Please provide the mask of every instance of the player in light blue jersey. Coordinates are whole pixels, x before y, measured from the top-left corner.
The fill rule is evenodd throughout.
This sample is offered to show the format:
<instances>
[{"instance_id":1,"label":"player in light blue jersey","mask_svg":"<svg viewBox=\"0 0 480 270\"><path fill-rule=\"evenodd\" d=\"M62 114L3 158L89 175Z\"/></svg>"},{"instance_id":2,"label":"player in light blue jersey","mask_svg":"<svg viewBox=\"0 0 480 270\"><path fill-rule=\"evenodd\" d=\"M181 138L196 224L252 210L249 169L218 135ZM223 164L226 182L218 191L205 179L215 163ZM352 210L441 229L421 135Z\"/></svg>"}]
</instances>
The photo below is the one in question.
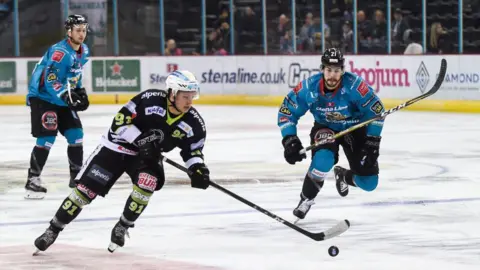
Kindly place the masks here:
<instances>
[{"instance_id":1,"label":"player in light blue jersey","mask_svg":"<svg viewBox=\"0 0 480 270\"><path fill-rule=\"evenodd\" d=\"M70 15L65 22L65 28L67 32L67 38L50 47L37 64L32 74L27 95L27 104L31 109L31 135L36 138L36 144L32 150L27 182L25 186L26 191L25 198L30 199L42 199L48 190L42 185L40 176L49 154L50 149L54 144L58 131L67 139L68 145L67 152L70 170L70 188L75 186L74 178L79 171L83 162L83 129L77 111L87 110L89 103L88 96L82 84L82 68L88 62L89 52L88 47L83 43L86 37L88 26L87 20L82 15Z\"/></svg>"},{"instance_id":2,"label":"player in light blue jersey","mask_svg":"<svg viewBox=\"0 0 480 270\"><path fill-rule=\"evenodd\" d=\"M303 147L297 133L297 122L308 111L313 114L315 121L310 133L310 143L312 144L359 123L370 119L384 112L384 106L371 87L359 76L344 70L344 58L342 52L334 47L325 51L321 60L321 72L301 81L293 90L288 93L280 107L278 115L278 124L283 138L284 156L287 162L291 164L302 161L307 155L298 153ZM350 186L358 187L366 191L372 191L377 187L379 170L378 165L379 149L383 124L383 120L373 122L366 126L337 139L322 145L312 151L312 161L304 180L300 202L293 212L298 219L303 219L314 203L315 197L323 186L325 177L338 161L339 146L341 145L350 165L350 170L338 166L334 168L337 192L342 196L346 196Z\"/></svg>"}]
</instances>

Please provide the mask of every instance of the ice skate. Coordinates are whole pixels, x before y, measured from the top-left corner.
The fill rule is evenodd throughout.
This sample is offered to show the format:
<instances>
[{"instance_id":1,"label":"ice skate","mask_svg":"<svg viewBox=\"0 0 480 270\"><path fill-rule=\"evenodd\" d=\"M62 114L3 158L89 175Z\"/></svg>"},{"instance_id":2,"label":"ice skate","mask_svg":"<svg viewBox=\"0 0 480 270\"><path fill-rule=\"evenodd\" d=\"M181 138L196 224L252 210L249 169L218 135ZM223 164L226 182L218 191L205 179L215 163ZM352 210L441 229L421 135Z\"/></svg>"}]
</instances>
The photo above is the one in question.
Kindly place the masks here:
<instances>
[{"instance_id":1,"label":"ice skate","mask_svg":"<svg viewBox=\"0 0 480 270\"><path fill-rule=\"evenodd\" d=\"M47 190L42 184L41 178L38 176L29 176L29 177L25 186L25 194L24 198L27 199L42 199L46 196Z\"/></svg>"},{"instance_id":2,"label":"ice skate","mask_svg":"<svg viewBox=\"0 0 480 270\"><path fill-rule=\"evenodd\" d=\"M336 182L336 187L338 192L340 196L344 197L348 195L349 189L349 187L345 179L347 171L347 169L345 169L339 166L335 166L334 171Z\"/></svg>"},{"instance_id":3,"label":"ice skate","mask_svg":"<svg viewBox=\"0 0 480 270\"><path fill-rule=\"evenodd\" d=\"M128 229L129 227L133 227L133 225L130 226L122 224L119 220L112 230L111 235L111 243L109 244L108 251L112 253L119 247L123 247L125 243L125 234L128 238L129 236Z\"/></svg>"},{"instance_id":4,"label":"ice skate","mask_svg":"<svg viewBox=\"0 0 480 270\"><path fill-rule=\"evenodd\" d=\"M310 210L311 206L315 204L314 200L307 199L307 198L303 196L303 193L301 196L301 199L298 205L293 211L293 215L297 217L297 220L293 223L296 224L300 219L304 219L309 210Z\"/></svg>"},{"instance_id":5,"label":"ice skate","mask_svg":"<svg viewBox=\"0 0 480 270\"><path fill-rule=\"evenodd\" d=\"M56 230L50 226L44 233L35 240L34 244L37 249L33 254L34 256L38 254L41 251L45 251L50 246L54 243L59 234L59 230Z\"/></svg>"}]
</instances>

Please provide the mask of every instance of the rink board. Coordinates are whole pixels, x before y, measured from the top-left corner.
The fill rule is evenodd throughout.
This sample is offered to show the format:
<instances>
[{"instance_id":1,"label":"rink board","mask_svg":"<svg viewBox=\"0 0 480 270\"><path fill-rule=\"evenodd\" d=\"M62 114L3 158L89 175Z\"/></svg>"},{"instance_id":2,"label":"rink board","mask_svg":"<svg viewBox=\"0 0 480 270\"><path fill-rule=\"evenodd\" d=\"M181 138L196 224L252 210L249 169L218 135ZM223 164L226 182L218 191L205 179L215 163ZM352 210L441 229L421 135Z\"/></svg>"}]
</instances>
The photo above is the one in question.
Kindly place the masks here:
<instances>
[{"instance_id":1,"label":"rink board","mask_svg":"<svg viewBox=\"0 0 480 270\"><path fill-rule=\"evenodd\" d=\"M84 68L83 85L89 93L92 104L121 104L140 91L152 88L163 89L166 77L173 69L190 70L196 75L201 85L201 97L198 104L232 105L279 106L284 96L302 80L319 72L320 56L292 56L214 56L142 57L92 57ZM446 78L438 92L433 96L407 109L427 111L468 112L480 112L480 74L471 63L480 62L480 55L460 55L382 56L368 56L347 56L345 64L346 70L358 74L371 86L387 107L393 107L404 101L420 95L432 87L438 74L441 59L445 58L448 63ZM40 58L21 58L17 59L0 59L0 104L24 104L31 73Z\"/></svg>"}]
</instances>

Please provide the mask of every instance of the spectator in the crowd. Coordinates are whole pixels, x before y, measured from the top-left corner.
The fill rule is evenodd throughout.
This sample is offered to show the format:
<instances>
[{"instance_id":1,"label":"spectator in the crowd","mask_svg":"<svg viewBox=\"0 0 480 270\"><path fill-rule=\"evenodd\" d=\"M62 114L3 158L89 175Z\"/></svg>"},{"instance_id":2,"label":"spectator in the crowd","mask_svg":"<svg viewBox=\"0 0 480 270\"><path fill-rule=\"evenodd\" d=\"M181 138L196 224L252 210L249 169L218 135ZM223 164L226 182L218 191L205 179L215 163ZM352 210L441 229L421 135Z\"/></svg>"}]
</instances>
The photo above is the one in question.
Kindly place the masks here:
<instances>
[{"instance_id":1,"label":"spectator in the crowd","mask_svg":"<svg viewBox=\"0 0 480 270\"><path fill-rule=\"evenodd\" d=\"M174 39L169 39L166 44L165 53L165 55L170 56L175 56L182 55L182 51L181 49L176 47L176 43Z\"/></svg>"},{"instance_id":2,"label":"spectator in the crowd","mask_svg":"<svg viewBox=\"0 0 480 270\"><path fill-rule=\"evenodd\" d=\"M345 53L353 53L353 32L351 22L348 21L344 22L342 29L344 29L343 30L341 42L343 50L341 50Z\"/></svg>"},{"instance_id":3,"label":"spectator in the crowd","mask_svg":"<svg viewBox=\"0 0 480 270\"><path fill-rule=\"evenodd\" d=\"M214 30L209 33L207 38L206 41L206 46L205 51L206 49L206 54L209 55L217 53L219 51L224 51L226 52L224 48L224 44L223 40L216 30ZM192 53L195 55L202 55L202 43L200 42L195 52Z\"/></svg>"},{"instance_id":4,"label":"spectator in the crowd","mask_svg":"<svg viewBox=\"0 0 480 270\"><path fill-rule=\"evenodd\" d=\"M450 45L448 41L448 35L446 30L442 27L441 23L437 22L436 22L431 25L430 33L429 52L437 54L440 54L451 53Z\"/></svg>"},{"instance_id":5,"label":"spectator in the crowd","mask_svg":"<svg viewBox=\"0 0 480 270\"><path fill-rule=\"evenodd\" d=\"M394 21L392 24L392 53L403 53L405 47L405 42L404 38L405 34L405 31L410 28L407 22L403 17L402 10L398 8L396 8L394 14Z\"/></svg>"},{"instance_id":6,"label":"spectator in the crowd","mask_svg":"<svg viewBox=\"0 0 480 270\"><path fill-rule=\"evenodd\" d=\"M411 29L408 29L406 32L407 40L407 44L408 44L404 52L405 55L418 55L423 54L423 46L419 43L417 39L413 34Z\"/></svg>"},{"instance_id":7,"label":"spectator in the crowd","mask_svg":"<svg viewBox=\"0 0 480 270\"><path fill-rule=\"evenodd\" d=\"M6 16L10 13L11 13L11 6L13 1L9 0L0 0L0 19Z\"/></svg>"},{"instance_id":8,"label":"spectator in the crowd","mask_svg":"<svg viewBox=\"0 0 480 270\"><path fill-rule=\"evenodd\" d=\"M288 18L285 14L281 14L279 18L279 22L277 28L277 36L279 39L279 44L280 52L285 53L290 53L293 51L292 44L291 35L292 37L291 28L291 22L290 24Z\"/></svg>"},{"instance_id":9,"label":"spectator in the crowd","mask_svg":"<svg viewBox=\"0 0 480 270\"><path fill-rule=\"evenodd\" d=\"M312 52L314 49L314 36L315 30L313 24L313 15L312 13L308 13L305 17L305 22L303 26L302 26L300 30L299 37L300 46L304 52Z\"/></svg>"},{"instance_id":10,"label":"spectator in the crowd","mask_svg":"<svg viewBox=\"0 0 480 270\"><path fill-rule=\"evenodd\" d=\"M357 33L357 37L359 44L359 48L358 48L360 53L369 53L370 51L370 43L372 42L371 31L371 23L367 18L365 12L361 10L357 12L357 27L358 31Z\"/></svg>"},{"instance_id":11,"label":"spectator in the crowd","mask_svg":"<svg viewBox=\"0 0 480 270\"><path fill-rule=\"evenodd\" d=\"M386 52L386 41L387 29L387 25L385 17L384 12L378 9L375 12L375 18L374 23L372 27L372 52L375 53L382 53Z\"/></svg>"},{"instance_id":12,"label":"spectator in the crowd","mask_svg":"<svg viewBox=\"0 0 480 270\"><path fill-rule=\"evenodd\" d=\"M259 47L262 43L262 37L261 20L249 5L243 11L240 16L239 23L236 28L239 30L238 41L238 47L237 52L242 53L256 53L264 50Z\"/></svg>"}]
</instances>

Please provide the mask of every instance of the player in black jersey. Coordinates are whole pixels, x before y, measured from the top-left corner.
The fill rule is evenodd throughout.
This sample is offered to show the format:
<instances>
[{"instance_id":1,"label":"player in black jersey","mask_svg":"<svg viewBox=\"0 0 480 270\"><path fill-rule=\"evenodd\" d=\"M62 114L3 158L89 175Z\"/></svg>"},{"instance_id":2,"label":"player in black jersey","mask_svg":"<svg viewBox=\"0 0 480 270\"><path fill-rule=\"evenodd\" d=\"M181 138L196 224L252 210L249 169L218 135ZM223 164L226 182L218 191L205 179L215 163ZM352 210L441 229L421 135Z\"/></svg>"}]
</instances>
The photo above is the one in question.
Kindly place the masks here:
<instances>
[{"instance_id":1,"label":"player in black jersey","mask_svg":"<svg viewBox=\"0 0 480 270\"><path fill-rule=\"evenodd\" d=\"M47 230L34 241L37 250L34 254L47 249L56 239L65 226L78 216L83 207L91 203L98 195L104 197L122 174L127 173L133 182L133 190L126 202L123 213L111 232L111 242L108 249L111 253L119 246L124 246L127 230L135 225L134 223L145 209L151 196L163 186L165 179L163 167L160 158L160 153L168 152L177 147L181 149L180 154L190 171L194 172L191 176L191 187L204 189L208 188L210 179L208 167L204 164L202 151L206 137L206 129L204 121L196 109L192 107L192 101L199 97L199 85L194 75L188 71L175 71L166 78L166 91L154 89L146 90L132 98L128 103L123 106L113 119L111 126L106 135L102 137L100 145L96 148L85 163L75 179L77 185L72 192L62 203L52 220Z\"/></svg>"}]
</instances>

